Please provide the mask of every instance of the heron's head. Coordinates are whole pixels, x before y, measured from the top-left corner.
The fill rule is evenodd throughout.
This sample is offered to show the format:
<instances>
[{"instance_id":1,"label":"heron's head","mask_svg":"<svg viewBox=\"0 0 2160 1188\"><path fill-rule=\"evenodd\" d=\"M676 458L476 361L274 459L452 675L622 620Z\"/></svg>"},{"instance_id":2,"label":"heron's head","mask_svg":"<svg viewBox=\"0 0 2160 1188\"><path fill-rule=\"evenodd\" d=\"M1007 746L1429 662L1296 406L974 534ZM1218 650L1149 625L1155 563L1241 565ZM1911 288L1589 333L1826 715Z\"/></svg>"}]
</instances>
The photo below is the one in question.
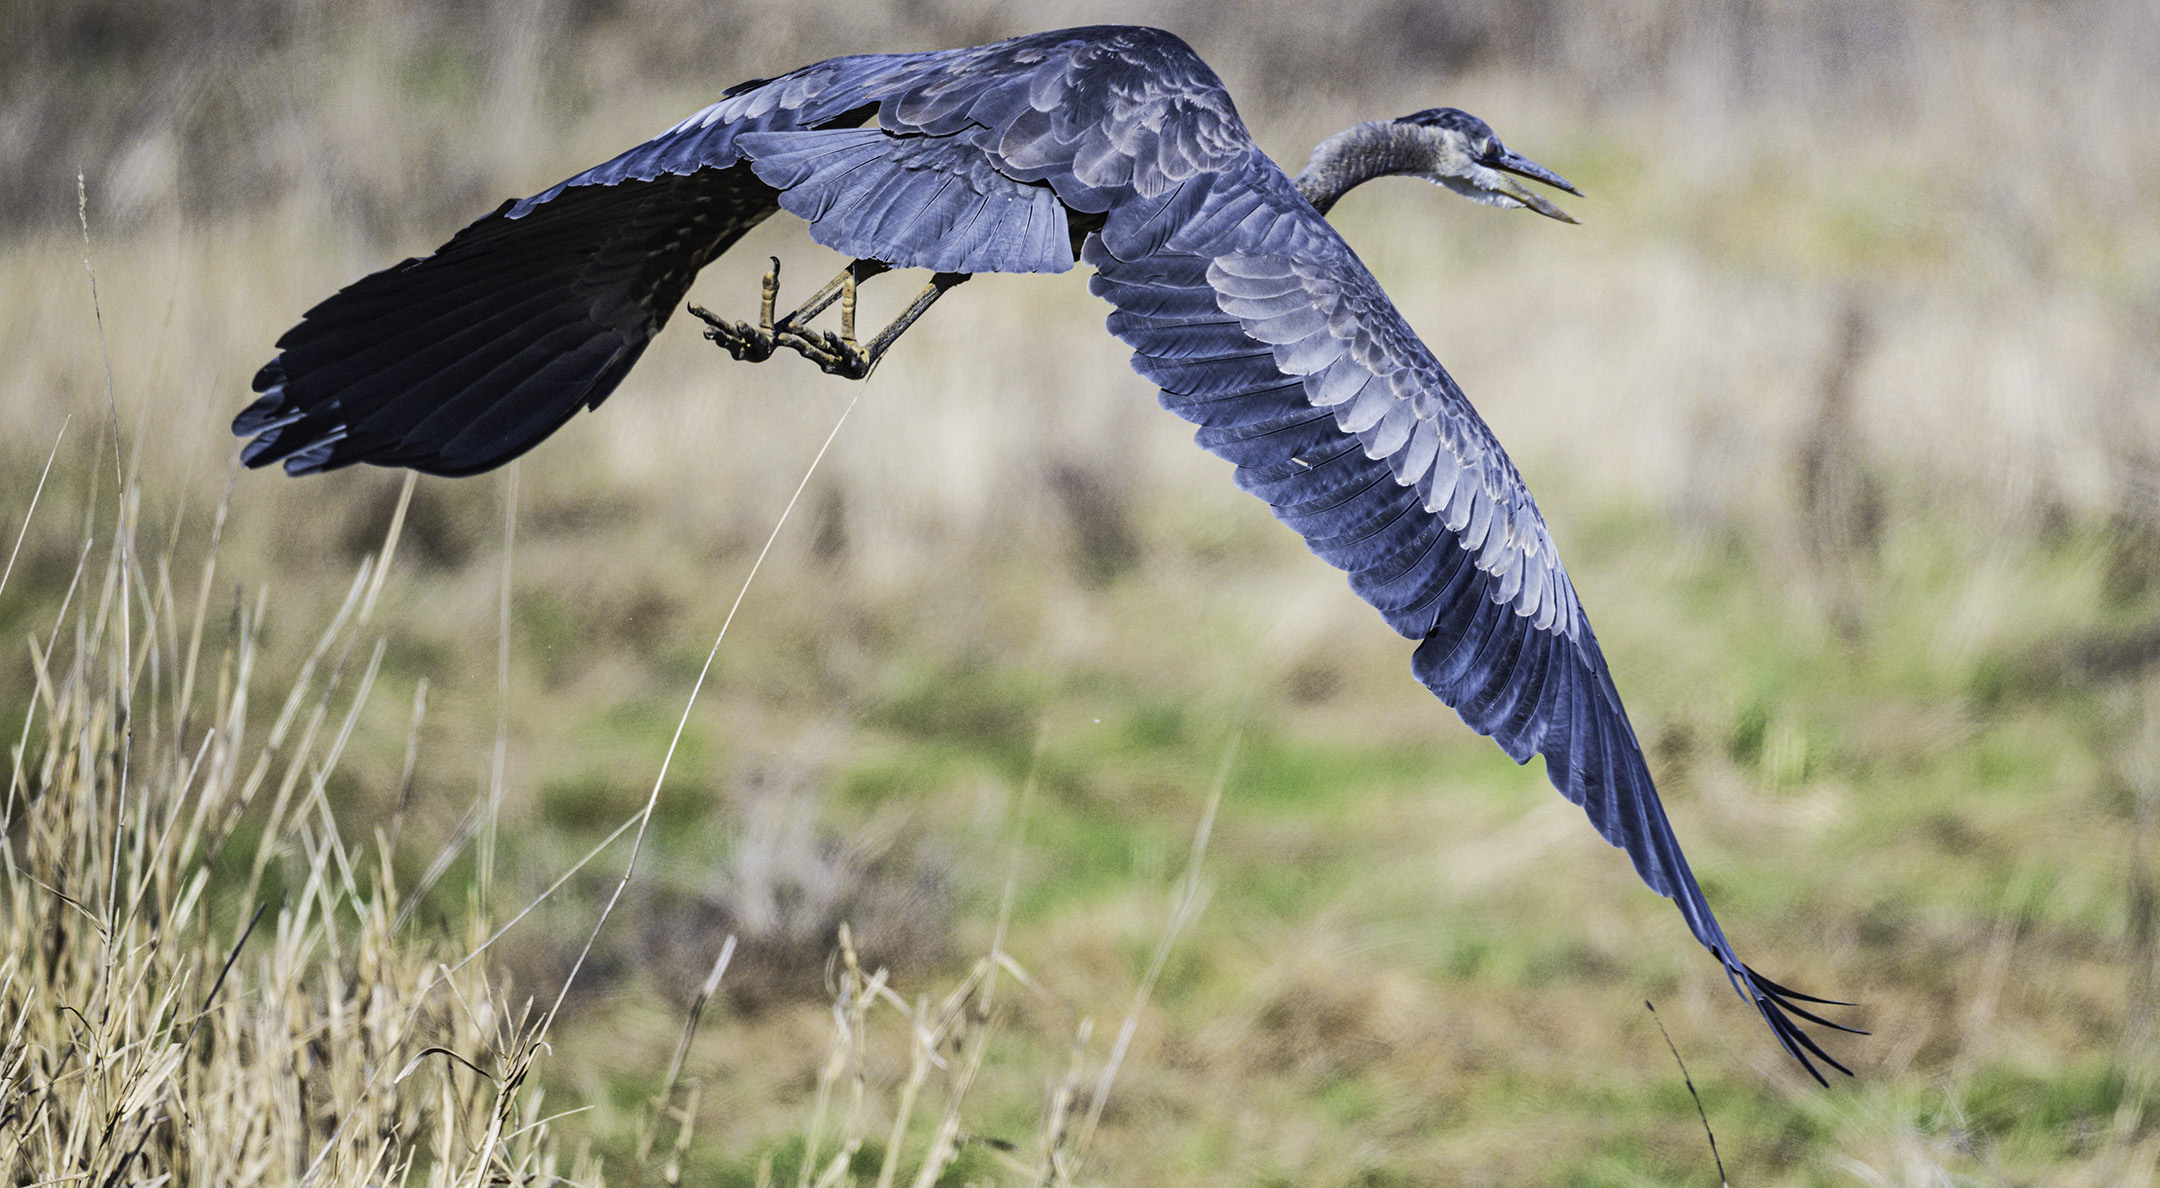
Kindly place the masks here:
<instances>
[{"instance_id":1,"label":"heron's head","mask_svg":"<svg viewBox=\"0 0 2160 1188\"><path fill-rule=\"evenodd\" d=\"M1558 174L1507 149L1485 121L1455 108L1432 108L1399 118L1393 123L1414 128L1427 157L1426 166L1415 173L1475 201L1489 205L1524 208L1570 224L1578 221L1515 178L1528 178L1580 196L1582 192Z\"/></svg>"}]
</instances>

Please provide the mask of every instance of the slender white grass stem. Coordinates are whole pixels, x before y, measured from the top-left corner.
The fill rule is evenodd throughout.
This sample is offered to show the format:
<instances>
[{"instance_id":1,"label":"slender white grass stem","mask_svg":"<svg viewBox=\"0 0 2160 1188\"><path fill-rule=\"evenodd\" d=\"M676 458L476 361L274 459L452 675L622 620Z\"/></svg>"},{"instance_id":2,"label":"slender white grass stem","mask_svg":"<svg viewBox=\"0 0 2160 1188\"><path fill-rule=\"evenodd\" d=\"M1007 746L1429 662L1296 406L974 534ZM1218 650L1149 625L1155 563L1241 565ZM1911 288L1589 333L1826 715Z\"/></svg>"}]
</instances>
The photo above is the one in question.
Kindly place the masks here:
<instances>
[{"instance_id":1,"label":"slender white grass stem","mask_svg":"<svg viewBox=\"0 0 2160 1188\"><path fill-rule=\"evenodd\" d=\"M116 483L124 484L115 385L95 271L91 255L91 239L87 219L87 193L85 175L79 170L77 179L78 197L78 214L84 245L84 265L88 276L108 399L109 425L112 440Z\"/></svg>"},{"instance_id":2,"label":"slender white grass stem","mask_svg":"<svg viewBox=\"0 0 2160 1188\"><path fill-rule=\"evenodd\" d=\"M528 1052L544 1041L599 934L631 880L657 800L699 694L729 630L763 564L829 450L861 398L859 391L844 409L812 459L742 583L688 697L648 799L641 809L593 848L526 907L455 964L441 969L433 983L417 987L409 997L405 1026L417 1018L431 986L444 984L550 897L633 825L637 829L625 868L563 984L538 1027L531 1034ZM303 1186L314 1182L341 1141L354 1114L347 1113L320 1146L299 1179ZM362 1092L371 1092L387 1066L378 1061L364 1080ZM337 617L342 624L354 600L349 594L347 606ZM483 1149L492 1147L500 1132L490 1132Z\"/></svg>"},{"instance_id":3,"label":"slender white grass stem","mask_svg":"<svg viewBox=\"0 0 2160 1188\"><path fill-rule=\"evenodd\" d=\"M507 469L503 497L503 552L498 609L497 690L497 716L485 813L482 827L477 884L480 910L484 917L492 894L500 812L506 789L506 770L509 726L509 686L515 541L519 498L519 464L514 460Z\"/></svg>"},{"instance_id":4,"label":"slender white grass stem","mask_svg":"<svg viewBox=\"0 0 2160 1188\"><path fill-rule=\"evenodd\" d=\"M1045 720L1039 727L1028 773L1023 783L1016 809L1007 874L1003 884L990 952L990 966L980 1000L980 1012L987 1017L993 1008L997 969L1007 963L1005 944L1015 900L1024 853L1027 824L1039 781L1042 761L1050 738L1048 724Z\"/></svg>"},{"instance_id":5,"label":"slender white grass stem","mask_svg":"<svg viewBox=\"0 0 2160 1188\"><path fill-rule=\"evenodd\" d=\"M364 624L370 620L396 552L419 475L417 471L407 471L382 547L379 561L360 608L359 622ZM509 561L506 554L505 565L505 584L507 588Z\"/></svg>"},{"instance_id":6,"label":"slender white grass stem","mask_svg":"<svg viewBox=\"0 0 2160 1188\"><path fill-rule=\"evenodd\" d=\"M652 814L693 709L728 632L762 566L816 472L862 396L859 390L850 400L813 457L750 568L716 636L686 702L649 795L636 818L637 829L625 868L541 1025L539 1035L546 1035L599 934L630 882Z\"/></svg>"},{"instance_id":7,"label":"slender white grass stem","mask_svg":"<svg viewBox=\"0 0 2160 1188\"><path fill-rule=\"evenodd\" d=\"M0 569L0 594L3 594L49 476L61 442L72 419L71 414L63 423L45 464L4 569Z\"/></svg>"},{"instance_id":8,"label":"slender white grass stem","mask_svg":"<svg viewBox=\"0 0 2160 1188\"><path fill-rule=\"evenodd\" d=\"M1084 1156L1098 1126L1113 1083L1135 1033L1143 1011L1177 941L1196 916L1206 897L1201 874L1206 851L1222 796L1234 764L1243 731L1242 719L1229 740L1197 825L1186 868L1173 905L1170 921L1158 942L1149 965L1105 1063L1096 1080L1088 1112L1073 1146L1075 1161Z\"/></svg>"},{"instance_id":9,"label":"slender white grass stem","mask_svg":"<svg viewBox=\"0 0 2160 1188\"><path fill-rule=\"evenodd\" d=\"M130 514L131 495L123 465L114 377L92 254L91 238L87 218L87 191L84 173L77 171L78 211L84 246L84 264L89 283L108 404L109 426L115 464L116 498L115 548L121 557L116 567L121 635L119 672L121 711L127 722L121 750L117 815L125 817L133 732L133 684L125 661L132 655L132 608L128 581L133 569L128 554L134 540ZM116 851L111 860L111 883L107 892L107 910L117 911L119 855ZM115 832L116 847L121 833Z\"/></svg>"}]
</instances>

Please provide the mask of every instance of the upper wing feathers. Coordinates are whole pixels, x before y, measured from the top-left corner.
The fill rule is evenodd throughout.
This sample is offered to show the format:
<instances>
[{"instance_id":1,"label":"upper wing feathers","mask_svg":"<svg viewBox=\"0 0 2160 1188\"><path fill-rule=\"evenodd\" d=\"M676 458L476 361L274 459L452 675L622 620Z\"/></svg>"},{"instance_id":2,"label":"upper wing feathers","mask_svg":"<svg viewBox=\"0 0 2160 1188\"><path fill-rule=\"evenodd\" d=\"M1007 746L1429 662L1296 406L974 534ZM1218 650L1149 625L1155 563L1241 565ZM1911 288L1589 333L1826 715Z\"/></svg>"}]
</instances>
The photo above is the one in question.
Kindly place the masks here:
<instances>
[{"instance_id":1,"label":"upper wing feathers","mask_svg":"<svg viewBox=\"0 0 2160 1188\"><path fill-rule=\"evenodd\" d=\"M1151 253L1188 222L1206 198L1207 180L1252 151L1251 141L1218 79L1183 42L1158 30L1097 26L1042 34L981 47L919 55L834 59L727 99L660 138L683 143L664 150L643 147L583 177L601 180L687 156L706 168L748 157L788 210L810 221L813 238L854 256L948 271L1063 271L1074 262L1066 210L1108 215L1100 233L1123 256ZM928 193L914 180L925 172L961 178L967 189L936 198L962 217L899 221L847 217L852 209L908 210ZM869 112L874 107L878 127L861 131L817 130L819 120ZM804 95L793 109L766 96Z\"/></svg>"}]
</instances>

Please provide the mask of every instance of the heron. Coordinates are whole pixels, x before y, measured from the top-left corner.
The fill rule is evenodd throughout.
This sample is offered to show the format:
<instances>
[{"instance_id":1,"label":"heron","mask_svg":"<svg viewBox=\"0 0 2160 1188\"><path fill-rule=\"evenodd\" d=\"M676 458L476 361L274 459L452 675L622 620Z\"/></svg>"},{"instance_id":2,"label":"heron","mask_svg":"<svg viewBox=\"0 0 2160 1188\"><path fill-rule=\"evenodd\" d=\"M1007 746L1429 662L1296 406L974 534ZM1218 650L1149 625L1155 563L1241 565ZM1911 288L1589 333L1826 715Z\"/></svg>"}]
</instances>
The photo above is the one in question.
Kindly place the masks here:
<instances>
[{"instance_id":1,"label":"heron","mask_svg":"<svg viewBox=\"0 0 2160 1188\"><path fill-rule=\"evenodd\" d=\"M1575 221L1525 181L1580 195L1564 177L1509 149L1483 120L1449 107L1359 124L1323 141L1294 178L1258 149L1218 76L1178 37L1157 29L1098 25L943 51L843 56L728 88L716 102L624 154L472 222L436 251L366 276L307 311L252 382L259 397L232 422L247 463L306 475L364 462L450 476L480 473L517 457L611 393L667 321L701 268L778 210L807 221L810 236L853 262L793 310L778 314L778 260L764 278L757 321L730 321L693 306L710 339L741 361L793 351L835 374L861 379L943 294L976 273L1063 273L1083 262L1135 369L1216 457L1414 646L1413 677L1520 764L1541 754L1548 778L1683 918L1785 1051L1821 1084L1820 1063L1850 1074L1801 1024L1859 1033L1810 1009L1847 1004L1786 988L1740 961L1684 857L1603 654L1536 504L1494 434L1325 215L1348 190L1377 177L1423 177L1475 202ZM932 272L919 296L865 344L853 324L858 286L899 268ZM811 325L837 301L840 332Z\"/></svg>"}]
</instances>

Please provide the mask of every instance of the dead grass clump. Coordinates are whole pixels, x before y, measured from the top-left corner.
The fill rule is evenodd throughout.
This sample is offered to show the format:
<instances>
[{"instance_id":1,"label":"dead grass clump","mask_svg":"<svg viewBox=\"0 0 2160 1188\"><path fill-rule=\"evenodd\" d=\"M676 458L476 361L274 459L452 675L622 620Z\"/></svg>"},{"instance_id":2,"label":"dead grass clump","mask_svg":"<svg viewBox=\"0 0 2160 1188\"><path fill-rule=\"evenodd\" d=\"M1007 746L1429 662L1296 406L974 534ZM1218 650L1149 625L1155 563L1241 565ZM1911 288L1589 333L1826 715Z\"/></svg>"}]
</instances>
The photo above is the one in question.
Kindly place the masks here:
<instances>
[{"instance_id":1,"label":"dead grass clump","mask_svg":"<svg viewBox=\"0 0 2160 1188\"><path fill-rule=\"evenodd\" d=\"M716 889L703 893L655 891L645 905L645 963L665 993L686 1001L704 971L685 962L683 955L709 952L726 936L739 942L737 970L724 987L729 1002L742 1011L825 997L831 992L837 937L846 929L863 964L905 975L935 968L952 957L954 889L938 863L917 861L889 830L869 829L844 835L829 827L812 791L750 773L742 782L742 822L725 876Z\"/></svg>"},{"instance_id":2,"label":"dead grass clump","mask_svg":"<svg viewBox=\"0 0 2160 1188\"><path fill-rule=\"evenodd\" d=\"M377 687L387 644L368 635L386 563L403 527L402 505L285 689L264 687L266 590L211 613L223 506L191 588L175 576L192 562L170 545L150 563L137 551L140 487L129 486L99 568L89 540L54 626L30 640L35 689L13 745L0 862L0 1174L22 1184L599 1185L603 1166L592 1142L566 1152L533 1074L557 1010L516 1005L480 959L498 939L486 857L494 828L487 794L414 887L399 881L405 802L366 839L346 836L328 791ZM883 848L835 847L797 794L754 799L727 891L713 900L699 937L669 941L674 952L713 952L704 934L734 927L697 986L675 1056L628 1138L596 1128L596 1137L672 1185L693 1157L703 1083L684 1069L699 1020L732 961L799 974L809 952L837 987L831 1036L799 1143L766 1152L758 1181L806 1188L988 1180L1070 1183L1162 963L1202 899L1197 872L1216 801L1211 797L1170 927L1115 1044L1082 1088L1090 1026L1050 1039L1070 1065L1050 1080L1035 1134L980 1136L962 1126L962 1105L990 1050L999 981L1074 1017L1003 951L1003 918L991 949L943 999L902 999L885 964L868 968L845 919L868 922L892 962L919 965L946 953L943 887L897 887ZM459 907L415 912L469 845L480 873ZM426 704L424 685L413 696L407 754L415 757Z\"/></svg>"},{"instance_id":3,"label":"dead grass clump","mask_svg":"<svg viewBox=\"0 0 2160 1188\"><path fill-rule=\"evenodd\" d=\"M413 900L394 876L395 822L360 840L344 835L325 792L378 675L384 644L364 637L381 570L368 557L288 689L263 689L258 681L267 590L212 614L217 530L193 584L172 550L147 558L138 549L139 488L128 488L109 541L86 540L62 610L29 643L36 693L18 712L0 858L0 1176L13 1183L350 1184L594 1183L591 1160L559 1151L527 1074L539 1037L472 958L487 917L468 913L469 937L430 936L406 923Z\"/></svg>"},{"instance_id":4,"label":"dead grass clump","mask_svg":"<svg viewBox=\"0 0 2160 1188\"><path fill-rule=\"evenodd\" d=\"M1373 976L1366 970L1347 976L1339 969L1316 967L1296 971L1264 1004L1254 1020L1254 1034L1246 1053L1256 1067L1310 1077L1355 1075L1392 1056L1404 1045L1423 1039L1417 990L1400 977Z\"/></svg>"}]
</instances>

